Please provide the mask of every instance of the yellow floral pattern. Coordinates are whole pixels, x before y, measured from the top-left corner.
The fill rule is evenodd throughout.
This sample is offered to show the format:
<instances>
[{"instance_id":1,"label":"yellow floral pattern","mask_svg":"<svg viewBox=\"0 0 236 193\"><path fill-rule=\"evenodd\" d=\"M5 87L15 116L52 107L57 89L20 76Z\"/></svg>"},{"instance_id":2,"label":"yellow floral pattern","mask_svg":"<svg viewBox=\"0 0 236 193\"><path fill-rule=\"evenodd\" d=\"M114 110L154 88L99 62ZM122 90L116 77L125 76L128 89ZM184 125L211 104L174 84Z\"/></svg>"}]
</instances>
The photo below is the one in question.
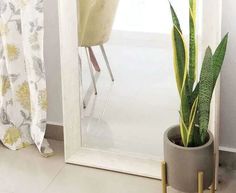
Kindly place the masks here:
<instances>
[{"instance_id":1,"label":"yellow floral pattern","mask_svg":"<svg viewBox=\"0 0 236 193\"><path fill-rule=\"evenodd\" d=\"M6 47L7 53L7 58L11 61L16 60L18 58L19 54L19 49L13 44L7 44L7 49Z\"/></svg>"},{"instance_id":2,"label":"yellow floral pattern","mask_svg":"<svg viewBox=\"0 0 236 193\"><path fill-rule=\"evenodd\" d=\"M22 106L25 109L29 111L30 111L31 106L30 99L30 94L28 82L24 81L26 82L23 82L23 84L19 85L18 90L16 92L16 96L18 101Z\"/></svg>"},{"instance_id":3,"label":"yellow floral pattern","mask_svg":"<svg viewBox=\"0 0 236 193\"><path fill-rule=\"evenodd\" d=\"M20 137L21 136L20 131L20 130L15 127L12 127L8 128L4 136L3 142L6 144L11 145L12 145L17 142L17 141Z\"/></svg>"},{"instance_id":4,"label":"yellow floral pattern","mask_svg":"<svg viewBox=\"0 0 236 193\"><path fill-rule=\"evenodd\" d=\"M7 25L0 21L0 36L3 36L7 34L9 30Z\"/></svg>"},{"instance_id":5,"label":"yellow floral pattern","mask_svg":"<svg viewBox=\"0 0 236 193\"><path fill-rule=\"evenodd\" d=\"M39 91L39 104L42 110L45 111L47 110L48 103L46 102L48 102L47 99L47 94L46 90L43 90Z\"/></svg>"},{"instance_id":6,"label":"yellow floral pattern","mask_svg":"<svg viewBox=\"0 0 236 193\"><path fill-rule=\"evenodd\" d=\"M29 1L30 0L20 0L21 6L22 7L26 6Z\"/></svg>"},{"instance_id":7,"label":"yellow floral pattern","mask_svg":"<svg viewBox=\"0 0 236 193\"><path fill-rule=\"evenodd\" d=\"M0 79L1 77L0 83L1 93L0 93L2 96L6 96L5 95L9 89L10 87L10 82L8 76L1 76Z\"/></svg>"},{"instance_id":8,"label":"yellow floral pattern","mask_svg":"<svg viewBox=\"0 0 236 193\"><path fill-rule=\"evenodd\" d=\"M47 103L46 79L43 56L43 0L0 0L0 141L7 147L12 150L15 150L26 147L35 143L42 156L50 156L53 152L44 136L46 127ZM21 38L23 34L25 38Z\"/></svg>"}]
</instances>

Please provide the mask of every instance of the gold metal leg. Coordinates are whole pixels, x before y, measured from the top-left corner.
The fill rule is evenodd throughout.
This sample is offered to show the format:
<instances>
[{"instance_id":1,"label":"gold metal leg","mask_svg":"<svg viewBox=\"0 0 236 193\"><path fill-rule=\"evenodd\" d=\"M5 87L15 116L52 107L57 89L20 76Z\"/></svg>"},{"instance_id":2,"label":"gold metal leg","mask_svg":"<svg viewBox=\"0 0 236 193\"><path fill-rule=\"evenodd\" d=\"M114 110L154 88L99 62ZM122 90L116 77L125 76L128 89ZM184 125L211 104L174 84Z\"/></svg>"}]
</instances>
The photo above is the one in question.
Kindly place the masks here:
<instances>
[{"instance_id":1,"label":"gold metal leg","mask_svg":"<svg viewBox=\"0 0 236 193\"><path fill-rule=\"evenodd\" d=\"M162 193L167 193L167 182L166 167L166 161L165 163L163 160L161 169L162 173Z\"/></svg>"},{"instance_id":2,"label":"gold metal leg","mask_svg":"<svg viewBox=\"0 0 236 193\"><path fill-rule=\"evenodd\" d=\"M216 189L215 182L216 184L215 178L216 180L215 176L216 178L215 174L216 176L215 172L216 168L215 169L216 163L216 154L214 154L213 167L214 168L213 171L213 178L212 185L210 189L210 191L211 193L215 193L215 187Z\"/></svg>"},{"instance_id":3,"label":"gold metal leg","mask_svg":"<svg viewBox=\"0 0 236 193\"><path fill-rule=\"evenodd\" d=\"M161 164L162 181L162 193L167 193L167 170L166 163L164 160ZM198 193L203 193L204 189L203 190L204 186L203 182L204 178L204 173L202 172L198 172ZM213 175L213 179L212 186L210 188L210 193L215 193L215 170L214 168ZM215 164L215 156L214 158L214 166Z\"/></svg>"},{"instance_id":4,"label":"gold metal leg","mask_svg":"<svg viewBox=\"0 0 236 193\"><path fill-rule=\"evenodd\" d=\"M215 184L213 183L210 189L210 193L215 193Z\"/></svg>"},{"instance_id":5,"label":"gold metal leg","mask_svg":"<svg viewBox=\"0 0 236 193\"><path fill-rule=\"evenodd\" d=\"M203 193L203 179L204 175L203 172L199 172L198 175L198 193Z\"/></svg>"}]
</instances>

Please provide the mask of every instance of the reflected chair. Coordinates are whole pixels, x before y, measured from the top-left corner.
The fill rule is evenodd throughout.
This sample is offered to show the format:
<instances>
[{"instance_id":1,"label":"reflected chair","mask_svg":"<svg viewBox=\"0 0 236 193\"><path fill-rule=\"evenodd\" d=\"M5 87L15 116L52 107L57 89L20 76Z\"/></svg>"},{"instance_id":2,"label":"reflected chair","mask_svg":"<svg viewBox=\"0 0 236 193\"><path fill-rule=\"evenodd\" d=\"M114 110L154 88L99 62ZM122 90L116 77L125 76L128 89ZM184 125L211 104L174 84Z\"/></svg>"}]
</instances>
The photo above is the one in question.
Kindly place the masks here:
<instances>
[{"instance_id":1,"label":"reflected chair","mask_svg":"<svg viewBox=\"0 0 236 193\"><path fill-rule=\"evenodd\" d=\"M78 17L79 25L79 47L84 47L85 49L88 62L92 81L95 93L97 95L97 90L96 83L94 75L93 68L98 72L100 72L100 68L96 58L92 49L93 46L99 46L101 50L103 56L110 75L112 81L114 81L114 77L104 48L104 44L108 41L111 33L114 20L119 0L78 0L78 7L79 13Z\"/></svg>"}]
</instances>

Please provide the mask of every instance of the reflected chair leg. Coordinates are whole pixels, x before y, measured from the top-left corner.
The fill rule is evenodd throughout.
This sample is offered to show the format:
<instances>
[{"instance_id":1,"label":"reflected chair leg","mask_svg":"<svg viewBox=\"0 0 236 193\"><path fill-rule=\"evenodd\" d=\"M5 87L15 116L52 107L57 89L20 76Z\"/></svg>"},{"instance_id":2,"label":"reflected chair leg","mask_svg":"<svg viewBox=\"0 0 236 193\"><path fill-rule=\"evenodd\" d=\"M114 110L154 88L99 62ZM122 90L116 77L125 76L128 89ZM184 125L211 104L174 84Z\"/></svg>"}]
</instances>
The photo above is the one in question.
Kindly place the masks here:
<instances>
[{"instance_id":1,"label":"reflected chair leg","mask_svg":"<svg viewBox=\"0 0 236 193\"><path fill-rule=\"evenodd\" d=\"M166 167L166 162L163 161L162 164L161 168L162 176L162 193L167 193L167 182Z\"/></svg>"},{"instance_id":2,"label":"reflected chair leg","mask_svg":"<svg viewBox=\"0 0 236 193\"><path fill-rule=\"evenodd\" d=\"M94 69L98 72L100 72L101 71L98 63L93 51L91 47L88 47L90 57L90 61L92 62Z\"/></svg>"},{"instance_id":3,"label":"reflected chair leg","mask_svg":"<svg viewBox=\"0 0 236 193\"><path fill-rule=\"evenodd\" d=\"M83 96L83 88L82 73L82 62L81 58L79 54L79 48L78 50L78 56L79 68L80 82L80 91L81 101L83 101L83 107L85 110L86 106Z\"/></svg>"},{"instance_id":4,"label":"reflected chair leg","mask_svg":"<svg viewBox=\"0 0 236 193\"><path fill-rule=\"evenodd\" d=\"M93 83L95 94L96 96L97 94L97 90L95 78L93 72L93 70L90 58L89 54L88 49L86 46L85 49L88 61L90 71L91 77Z\"/></svg>"},{"instance_id":5,"label":"reflected chair leg","mask_svg":"<svg viewBox=\"0 0 236 193\"><path fill-rule=\"evenodd\" d=\"M198 175L198 193L203 193L203 179L204 175L203 172L199 172Z\"/></svg>"},{"instance_id":6,"label":"reflected chair leg","mask_svg":"<svg viewBox=\"0 0 236 193\"><path fill-rule=\"evenodd\" d=\"M104 59L106 63L106 65L107 67L112 81L114 81L114 77L109 63L105 50L103 45L100 45L100 48L102 52Z\"/></svg>"}]
</instances>

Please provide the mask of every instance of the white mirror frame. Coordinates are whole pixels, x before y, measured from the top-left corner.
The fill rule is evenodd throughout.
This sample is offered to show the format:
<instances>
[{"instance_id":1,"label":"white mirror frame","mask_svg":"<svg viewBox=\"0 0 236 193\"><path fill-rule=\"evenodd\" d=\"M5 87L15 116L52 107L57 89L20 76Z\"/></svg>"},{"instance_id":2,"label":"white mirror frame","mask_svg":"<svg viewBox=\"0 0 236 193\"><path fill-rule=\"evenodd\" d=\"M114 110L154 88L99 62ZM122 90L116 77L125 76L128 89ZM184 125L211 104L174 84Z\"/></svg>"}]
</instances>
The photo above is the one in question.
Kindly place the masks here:
<instances>
[{"instance_id":1,"label":"white mirror frame","mask_svg":"<svg viewBox=\"0 0 236 193\"><path fill-rule=\"evenodd\" d=\"M141 159L131 155L113 153L82 147L82 139L80 127L81 127L80 120L80 87L78 57L78 47L77 7L77 0L59 0L59 19L60 41L61 72L62 84L63 106L64 130L65 162L68 163L92 167L115 171L124 173L128 173L153 178L160 179L161 175L160 164L160 160L145 158ZM202 32L203 35L201 44L201 48L205 48L208 44L214 49L219 42L221 35L221 0L202 0L203 8L202 17L203 21ZM215 136L215 148L217 157L216 166L218 165L219 127L219 85L218 83L212 103L212 110L210 127Z\"/></svg>"}]
</instances>

